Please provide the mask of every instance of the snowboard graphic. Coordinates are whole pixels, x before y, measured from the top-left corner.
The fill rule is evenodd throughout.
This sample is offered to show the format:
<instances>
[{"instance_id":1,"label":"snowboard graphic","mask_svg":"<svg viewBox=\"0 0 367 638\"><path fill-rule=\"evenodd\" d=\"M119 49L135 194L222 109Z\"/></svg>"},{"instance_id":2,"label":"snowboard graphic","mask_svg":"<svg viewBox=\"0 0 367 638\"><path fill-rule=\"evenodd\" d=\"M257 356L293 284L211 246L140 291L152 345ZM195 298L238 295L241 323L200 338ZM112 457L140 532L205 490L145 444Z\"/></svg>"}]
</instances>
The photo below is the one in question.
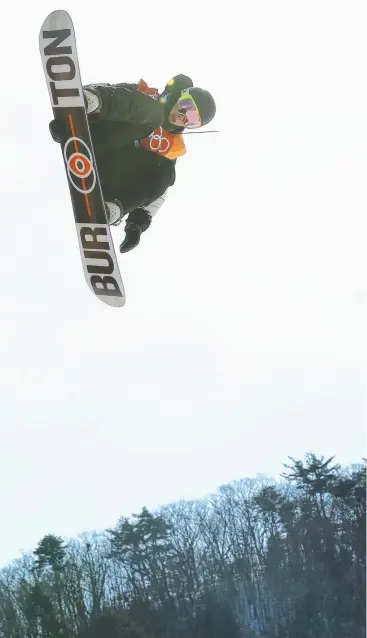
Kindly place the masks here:
<instances>
[{"instance_id":1,"label":"snowboard graphic","mask_svg":"<svg viewBox=\"0 0 367 638\"><path fill-rule=\"evenodd\" d=\"M39 41L44 71L55 120L61 120L61 133L60 140L65 168L69 186L84 273L88 286L96 296L108 305L119 307L125 305L125 294L107 216L96 164L85 105L77 54L75 34L71 18L66 11L58 10L49 14L42 25Z\"/></svg>"}]
</instances>

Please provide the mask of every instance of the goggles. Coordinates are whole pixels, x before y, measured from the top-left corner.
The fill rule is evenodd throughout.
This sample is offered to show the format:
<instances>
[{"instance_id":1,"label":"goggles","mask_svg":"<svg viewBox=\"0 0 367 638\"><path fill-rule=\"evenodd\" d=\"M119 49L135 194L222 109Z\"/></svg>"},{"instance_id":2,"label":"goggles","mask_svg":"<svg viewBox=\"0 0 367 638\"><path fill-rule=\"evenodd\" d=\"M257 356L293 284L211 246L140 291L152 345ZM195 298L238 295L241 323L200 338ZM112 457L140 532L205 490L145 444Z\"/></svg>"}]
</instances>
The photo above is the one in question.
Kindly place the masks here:
<instances>
[{"instance_id":1,"label":"goggles","mask_svg":"<svg viewBox=\"0 0 367 638\"><path fill-rule=\"evenodd\" d=\"M201 119L199 111L197 107L193 98L189 92L183 92L177 102L177 107L179 112L185 116L185 127L190 128L197 128L201 126Z\"/></svg>"}]
</instances>

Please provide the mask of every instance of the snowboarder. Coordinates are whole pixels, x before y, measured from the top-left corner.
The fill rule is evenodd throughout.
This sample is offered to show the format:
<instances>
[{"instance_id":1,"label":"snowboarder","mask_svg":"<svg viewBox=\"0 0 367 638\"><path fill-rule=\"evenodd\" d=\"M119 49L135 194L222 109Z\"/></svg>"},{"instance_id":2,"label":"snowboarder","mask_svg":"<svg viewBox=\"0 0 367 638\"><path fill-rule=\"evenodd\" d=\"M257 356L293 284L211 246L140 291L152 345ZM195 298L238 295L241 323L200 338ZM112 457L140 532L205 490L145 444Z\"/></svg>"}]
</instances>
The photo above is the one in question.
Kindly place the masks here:
<instances>
[{"instance_id":1,"label":"snowboarder","mask_svg":"<svg viewBox=\"0 0 367 638\"><path fill-rule=\"evenodd\" d=\"M87 84L83 89L98 170L110 224L117 225L126 218L125 237L119 248L123 254L139 245L141 233L150 226L152 218L163 203L168 188L175 183L175 161L186 152L182 134L185 128L194 129L209 123L214 117L216 110L215 101L208 91L193 86L192 80L184 75L178 75L169 81L161 94L141 80L136 84ZM60 142L60 120L52 120L49 127L54 141Z\"/></svg>"}]
</instances>

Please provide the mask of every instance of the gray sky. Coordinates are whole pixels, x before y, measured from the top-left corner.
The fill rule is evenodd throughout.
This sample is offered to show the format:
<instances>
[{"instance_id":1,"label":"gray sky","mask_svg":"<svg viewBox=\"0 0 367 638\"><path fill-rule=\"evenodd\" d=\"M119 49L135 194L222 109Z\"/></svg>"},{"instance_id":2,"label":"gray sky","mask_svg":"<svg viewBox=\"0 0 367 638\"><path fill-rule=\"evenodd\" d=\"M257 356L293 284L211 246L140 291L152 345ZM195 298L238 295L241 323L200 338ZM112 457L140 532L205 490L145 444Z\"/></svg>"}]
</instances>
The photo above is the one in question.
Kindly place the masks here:
<instances>
[{"instance_id":1,"label":"gray sky","mask_svg":"<svg viewBox=\"0 0 367 638\"><path fill-rule=\"evenodd\" d=\"M160 89L176 73L185 73L216 96L218 114L213 124L221 134L187 137L188 154L177 163L177 181L138 249L119 258L128 301L124 309L110 308L93 297L84 280L60 149L50 138L47 127L52 114L38 49L38 33L45 16L59 6L40 0L36 3L10 3L6 19L17 26L2 33L1 152L2 288L0 322L0 509L2 522L0 565L32 548L46 532L67 536L113 525L120 516L182 498L201 498L225 482L259 473L277 476L289 455L300 458L308 451L335 456L342 465L357 461L365 454L365 401L367 98L365 76L367 8L365 2L295 1L226 3L113 2L104 5L78 1L68 7L75 25L83 83L145 80ZM122 227L114 231L116 246L124 235Z\"/></svg>"}]
</instances>

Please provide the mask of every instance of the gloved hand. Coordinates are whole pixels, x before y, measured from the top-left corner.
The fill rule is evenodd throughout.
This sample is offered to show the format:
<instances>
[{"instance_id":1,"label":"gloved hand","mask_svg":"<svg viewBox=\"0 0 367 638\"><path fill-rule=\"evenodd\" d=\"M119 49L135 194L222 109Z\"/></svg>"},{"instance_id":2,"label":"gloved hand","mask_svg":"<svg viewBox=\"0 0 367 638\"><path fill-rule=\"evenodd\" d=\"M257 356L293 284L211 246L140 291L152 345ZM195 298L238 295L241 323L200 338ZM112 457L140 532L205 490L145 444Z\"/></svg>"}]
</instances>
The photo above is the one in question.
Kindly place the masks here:
<instances>
[{"instance_id":1,"label":"gloved hand","mask_svg":"<svg viewBox=\"0 0 367 638\"><path fill-rule=\"evenodd\" d=\"M135 248L140 242L140 238L142 231L141 227L137 224L127 222L125 228L125 237L123 241L120 245L120 252L125 253Z\"/></svg>"},{"instance_id":2,"label":"gloved hand","mask_svg":"<svg viewBox=\"0 0 367 638\"><path fill-rule=\"evenodd\" d=\"M125 253L135 248L140 242L141 235L149 226L151 222L151 217L147 211L142 208L138 208L130 213L126 222L125 229L125 238L120 246L120 252Z\"/></svg>"},{"instance_id":3,"label":"gloved hand","mask_svg":"<svg viewBox=\"0 0 367 638\"><path fill-rule=\"evenodd\" d=\"M49 129L52 137L55 142L60 143L61 143L62 138L65 137L66 133L66 124L64 120L56 119L54 119L50 121L49 125Z\"/></svg>"}]
</instances>

